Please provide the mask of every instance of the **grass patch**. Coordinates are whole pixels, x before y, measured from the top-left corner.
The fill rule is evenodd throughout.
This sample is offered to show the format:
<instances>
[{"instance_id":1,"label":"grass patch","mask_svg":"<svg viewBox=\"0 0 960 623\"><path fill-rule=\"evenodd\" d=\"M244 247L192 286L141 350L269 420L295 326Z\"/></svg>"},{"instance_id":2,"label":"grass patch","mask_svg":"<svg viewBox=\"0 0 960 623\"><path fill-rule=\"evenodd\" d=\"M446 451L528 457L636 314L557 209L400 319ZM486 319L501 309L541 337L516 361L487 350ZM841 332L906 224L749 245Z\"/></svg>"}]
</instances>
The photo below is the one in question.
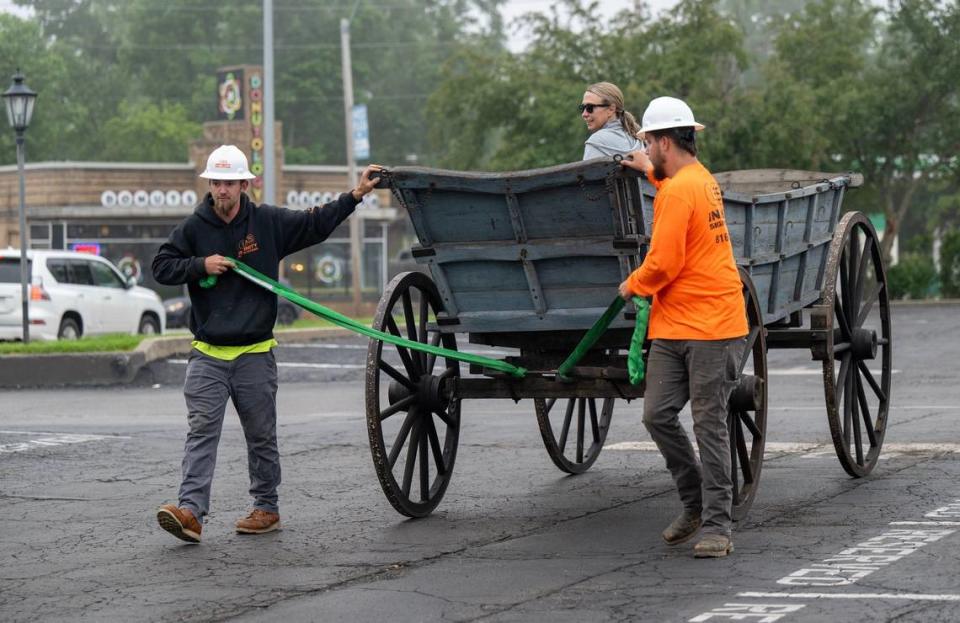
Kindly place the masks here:
<instances>
[{"instance_id":1,"label":"grass patch","mask_svg":"<svg viewBox=\"0 0 960 623\"><path fill-rule=\"evenodd\" d=\"M40 354L63 353L92 352L127 351L135 349L146 336L142 335L114 334L101 335L103 336L86 337L77 340L33 341L26 344L19 342L0 342L0 354Z\"/></svg>"}]
</instances>

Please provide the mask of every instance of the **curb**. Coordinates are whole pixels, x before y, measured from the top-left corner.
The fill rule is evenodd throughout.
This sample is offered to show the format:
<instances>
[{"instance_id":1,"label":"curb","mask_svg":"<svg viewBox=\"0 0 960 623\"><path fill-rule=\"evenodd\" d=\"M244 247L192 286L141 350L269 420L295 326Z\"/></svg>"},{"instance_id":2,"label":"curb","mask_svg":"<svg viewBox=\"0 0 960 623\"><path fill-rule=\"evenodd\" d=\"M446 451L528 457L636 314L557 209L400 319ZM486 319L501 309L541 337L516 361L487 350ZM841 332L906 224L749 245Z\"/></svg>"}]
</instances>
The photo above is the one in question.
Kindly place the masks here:
<instances>
[{"instance_id":1,"label":"curb","mask_svg":"<svg viewBox=\"0 0 960 623\"><path fill-rule=\"evenodd\" d=\"M144 366L154 361L177 355L186 355L191 351L192 335L144 339L132 352L77 353L29 355L11 355L0 357L0 388L33 388L75 386L100 386L123 385L131 383ZM345 337L354 334L348 330L336 328L319 328L315 329L289 329L276 331L274 335L280 344L292 342L313 341Z\"/></svg>"}]
</instances>

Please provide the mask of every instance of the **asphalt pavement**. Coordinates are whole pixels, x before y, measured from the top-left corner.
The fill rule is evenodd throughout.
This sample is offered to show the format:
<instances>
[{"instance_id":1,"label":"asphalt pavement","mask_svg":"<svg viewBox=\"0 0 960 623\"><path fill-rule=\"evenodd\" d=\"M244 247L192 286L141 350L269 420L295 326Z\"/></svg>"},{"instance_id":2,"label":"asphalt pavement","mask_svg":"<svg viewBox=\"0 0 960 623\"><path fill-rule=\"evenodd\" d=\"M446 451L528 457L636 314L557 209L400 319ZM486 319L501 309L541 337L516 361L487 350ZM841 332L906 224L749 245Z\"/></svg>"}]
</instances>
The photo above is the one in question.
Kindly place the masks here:
<instances>
[{"instance_id":1,"label":"asphalt pavement","mask_svg":"<svg viewBox=\"0 0 960 623\"><path fill-rule=\"evenodd\" d=\"M155 508L175 498L186 425L181 387L185 365L179 356L150 364L132 387L0 391L0 492L10 517L0 541L0 621L274 621L718 621L958 621L960 608L956 569L960 567L960 389L956 370L958 305L895 306L893 404L881 462L869 477L851 480L840 467L829 439L819 364L802 351L771 351L768 443L758 497L748 517L734 528L735 554L720 560L694 560L690 543L670 548L658 536L679 509L672 483L640 422L640 403L618 404L604 451L588 473L570 478L554 468L541 444L531 401L464 401L459 451L452 482L437 510L427 519L405 520L386 501L373 470L366 434L363 392L366 342L350 338L286 344L277 349L281 375L279 432L284 474L281 496L282 531L260 536L236 535L231 524L249 509L244 444L234 411L228 408L209 516L200 546L184 545L156 527Z\"/></svg>"}]
</instances>

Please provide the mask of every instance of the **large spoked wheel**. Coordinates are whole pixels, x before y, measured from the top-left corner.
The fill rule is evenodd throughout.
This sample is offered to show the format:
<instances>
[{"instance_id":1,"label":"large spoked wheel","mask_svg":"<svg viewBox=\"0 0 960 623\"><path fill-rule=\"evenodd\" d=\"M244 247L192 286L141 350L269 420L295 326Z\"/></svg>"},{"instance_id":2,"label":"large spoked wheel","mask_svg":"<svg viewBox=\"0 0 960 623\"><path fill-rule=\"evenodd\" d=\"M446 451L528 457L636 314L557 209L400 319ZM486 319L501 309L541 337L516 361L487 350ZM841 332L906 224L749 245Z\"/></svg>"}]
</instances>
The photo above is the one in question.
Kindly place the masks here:
<instances>
[{"instance_id":1,"label":"large spoked wheel","mask_svg":"<svg viewBox=\"0 0 960 623\"><path fill-rule=\"evenodd\" d=\"M731 456L731 474L733 495L732 514L734 520L741 520L746 516L755 498L758 488L764 453L767 419L767 369L765 336L761 310L756 292L748 273L741 268L740 272L749 330L739 365L739 381L729 400L728 425Z\"/></svg>"},{"instance_id":2,"label":"large spoked wheel","mask_svg":"<svg viewBox=\"0 0 960 623\"><path fill-rule=\"evenodd\" d=\"M410 517L424 517L434 509L443 497L452 473L459 439L460 402L446 398L443 392L443 380L460 375L457 360L445 359L439 364L437 356L371 339L368 349L366 373L366 410L368 434L375 470L388 500L398 512ZM373 325L378 330L419 342L456 350L454 334L441 334L434 330L436 314L443 309L439 294L431 279L422 273L411 272L398 275L389 283L379 303Z\"/></svg>"},{"instance_id":3,"label":"large spoked wheel","mask_svg":"<svg viewBox=\"0 0 960 623\"><path fill-rule=\"evenodd\" d=\"M878 460L887 423L891 381L892 341L887 281L878 238L872 224L862 213L852 212L845 215L838 225L832 241L826 267L826 280L821 298L829 323L823 363L824 385L828 419L832 438L841 465L852 477L861 477L870 473Z\"/></svg>"},{"instance_id":4,"label":"large spoked wheel","mask_svg":"<svg viewBox=\"0 0 960 623\"><path fill-rule=\"evenodd\" d=\"M535 399L534 403L538 423L542 438L548 454L556 466L562 471L572 474L584 473L595 462L601 451L607 435L614 406L615 398L598 399L594 398L564 398L562 399Z\"/></svg>"}]
</instances>

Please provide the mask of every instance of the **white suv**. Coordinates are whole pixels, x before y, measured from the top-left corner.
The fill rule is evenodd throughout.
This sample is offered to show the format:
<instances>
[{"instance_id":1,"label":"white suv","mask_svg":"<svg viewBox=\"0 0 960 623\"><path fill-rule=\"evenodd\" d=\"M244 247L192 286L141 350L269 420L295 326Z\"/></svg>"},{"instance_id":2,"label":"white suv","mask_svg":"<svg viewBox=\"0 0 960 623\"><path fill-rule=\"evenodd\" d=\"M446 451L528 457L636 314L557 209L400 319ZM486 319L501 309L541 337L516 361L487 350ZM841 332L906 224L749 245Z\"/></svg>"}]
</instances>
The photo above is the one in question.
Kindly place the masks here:
<instances>
[{"instance_id":1,"label":"white suv","mask_svg":"<svg viewBox=\"0 0 960 623\"><path fill-rule=\"evenodd\" d=\"M154 291L135 285L135 280L124 278L114 265L104 258L84 253L65 251L27 250L30 339L75 339L83 335L110 333L125 333L160 334L165 329L165 312L160 298ZM22 305L19 249L0 249L0 340L13 340L22 338Z\"/></svg>"}]
</instances>

